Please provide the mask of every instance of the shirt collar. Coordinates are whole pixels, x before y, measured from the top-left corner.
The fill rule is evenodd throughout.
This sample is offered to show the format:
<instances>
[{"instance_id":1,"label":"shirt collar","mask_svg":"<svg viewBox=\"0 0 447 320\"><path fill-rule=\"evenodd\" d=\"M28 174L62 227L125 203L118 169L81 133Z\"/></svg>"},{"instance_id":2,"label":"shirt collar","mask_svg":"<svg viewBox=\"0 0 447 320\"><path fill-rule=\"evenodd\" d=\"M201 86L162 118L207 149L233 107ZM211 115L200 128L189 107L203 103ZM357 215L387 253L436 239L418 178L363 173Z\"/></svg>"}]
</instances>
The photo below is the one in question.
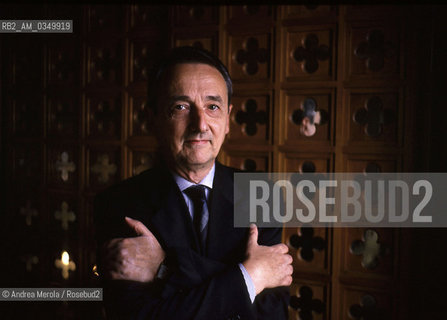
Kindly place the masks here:
<instances>
[{"instance_id":1,"label":"shirt collar","mask_svg":"<svg viewBox=\"0 0 447 320\"><path fill-rule=\"evenodd\" d=\"M175 173L175 172L171 171L175 181L182 192L189 187L196 184L192 182L187 180ZM208 173L198 184L204 185L210 189L212 189L215 171L215 163L214 163L211 169Z\"/></svg>"}]
</instances>

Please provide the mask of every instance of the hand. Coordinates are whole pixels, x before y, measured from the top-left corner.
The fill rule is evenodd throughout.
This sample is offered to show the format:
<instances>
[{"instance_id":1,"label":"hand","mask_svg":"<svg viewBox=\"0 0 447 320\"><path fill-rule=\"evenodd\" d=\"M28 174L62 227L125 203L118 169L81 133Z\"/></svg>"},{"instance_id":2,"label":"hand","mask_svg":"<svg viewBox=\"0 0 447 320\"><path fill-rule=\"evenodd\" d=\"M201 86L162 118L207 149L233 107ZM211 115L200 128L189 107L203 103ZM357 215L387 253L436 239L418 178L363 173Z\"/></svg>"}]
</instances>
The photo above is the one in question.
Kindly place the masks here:
<instances>
[{"instance_id":1,"label":"hand","mask_svg":"<svg viewBox=\"0 0 447 320\"><path fill-rule=\"evenodd\" d=\"M266 246L258 245L258 230L256 226L252 224L250 227L250 233L247 245L247 254L248 258L242 263L249 274L255 286L256 295L263 291L266 288L271 288L279 286L289 286L292 281L293 268L291 264L293 260L291 256L287 253L289 248L284 244L279 244L272 246Z\"/></svg>"},{"instance_id":2,"label":"hand","mask_svg":"<svg viewBox=\"0 0 447 320\"><path fill-rule=\"evenodd\" d=\"M155 237L146 227L142 222L126 217L126 222L134 231L137 237L129 238L120 238L112 239L103 246L103 265L105 277L113 279L128 280L143 282L149 282L154 279L161 264L165 257L165 253Z\"/></svg>"}]
</instances>

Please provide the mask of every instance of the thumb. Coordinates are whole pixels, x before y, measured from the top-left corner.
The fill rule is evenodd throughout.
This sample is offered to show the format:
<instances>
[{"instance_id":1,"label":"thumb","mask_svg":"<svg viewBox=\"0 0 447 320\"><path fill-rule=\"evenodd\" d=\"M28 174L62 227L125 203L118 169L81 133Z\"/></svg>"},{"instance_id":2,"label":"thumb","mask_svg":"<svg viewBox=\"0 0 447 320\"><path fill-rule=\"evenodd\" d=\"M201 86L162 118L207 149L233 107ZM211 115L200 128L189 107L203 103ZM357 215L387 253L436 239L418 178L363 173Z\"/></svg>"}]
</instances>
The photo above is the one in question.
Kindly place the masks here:
<instances>
[{"instance_id":1,"label":"thumb","mask_svg":"<svg viewBox=\"0 0 447 320\"><path fill-rule=\"evenodd\" d=\"M133 229L137 236L152 236L152 234L143 223L137 220L127 217L125 217L125 220L128 226Z\"/></svg>"},{"instance_id":2,"label":"thumb","mask_svg":"<svg viewBox=\"0 0 447 320\"><path fill-rule=\"evenodd\" d=\"M255 224L251 224L250 226L249 237L247 246L249 247L253 246L257 246L258 244L258 229L256 225Z\"/></svg>"}]
</instances>

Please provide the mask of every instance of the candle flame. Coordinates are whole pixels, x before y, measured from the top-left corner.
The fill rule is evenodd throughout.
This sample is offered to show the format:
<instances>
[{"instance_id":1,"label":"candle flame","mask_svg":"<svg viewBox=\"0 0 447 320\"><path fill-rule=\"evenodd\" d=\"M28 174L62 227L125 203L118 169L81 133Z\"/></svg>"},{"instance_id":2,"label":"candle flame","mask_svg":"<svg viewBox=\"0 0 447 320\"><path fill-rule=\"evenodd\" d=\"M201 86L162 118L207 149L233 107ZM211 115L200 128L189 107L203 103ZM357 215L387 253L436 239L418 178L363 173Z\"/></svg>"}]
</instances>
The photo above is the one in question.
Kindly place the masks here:
<instances>
[{"instance_id":1,"label":"candle flame","mask_svg":"<svg viewBox=\"0 0 447 320\"><path fill-rule=\"evenodd\" d=\"M61 257L62 264L67 265L65 266L69 265L69 255L67 251L64 251L62 254L62 259Z\"/></svg>"}]
</instances>

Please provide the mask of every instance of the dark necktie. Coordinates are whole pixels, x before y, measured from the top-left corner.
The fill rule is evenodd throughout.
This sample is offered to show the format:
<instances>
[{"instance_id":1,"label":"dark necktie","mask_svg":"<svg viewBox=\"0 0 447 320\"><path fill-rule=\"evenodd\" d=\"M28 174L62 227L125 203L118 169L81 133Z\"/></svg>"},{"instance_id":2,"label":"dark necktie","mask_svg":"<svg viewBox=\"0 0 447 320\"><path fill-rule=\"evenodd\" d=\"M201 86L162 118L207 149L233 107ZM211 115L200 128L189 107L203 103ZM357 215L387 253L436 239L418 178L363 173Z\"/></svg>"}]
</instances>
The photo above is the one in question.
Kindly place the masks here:
<instances>
[{"instance_id":1,"label":"dark necktie","mask_svg":"<svg viewBox=\"0 0 447 320\"><path fill-rule=\"evenodd\" d=\"M186 189L185 192L193 202L193 223L198 237L200 242L202 254L205 250L206 241L207 233L207 227L209 218L209 214L207 206L205 190L206 187L202 185L195 185Z\"/></svg>"}]
</instances>

